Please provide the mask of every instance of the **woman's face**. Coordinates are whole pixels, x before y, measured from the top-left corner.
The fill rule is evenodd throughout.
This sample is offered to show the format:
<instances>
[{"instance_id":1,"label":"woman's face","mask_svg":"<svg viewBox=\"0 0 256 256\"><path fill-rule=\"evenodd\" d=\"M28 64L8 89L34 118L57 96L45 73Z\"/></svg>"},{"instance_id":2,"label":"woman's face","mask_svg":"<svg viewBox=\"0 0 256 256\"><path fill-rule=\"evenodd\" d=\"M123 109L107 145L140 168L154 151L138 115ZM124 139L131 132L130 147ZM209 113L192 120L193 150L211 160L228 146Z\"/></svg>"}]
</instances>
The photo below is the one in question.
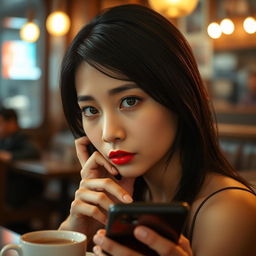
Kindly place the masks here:
<instances>
[{"instance_id":1,"label":"woman's face","mask_svg":"<svg viewBox=\"0 0 256 256\"><path fill-rule=\"evenodd\" d=\"M82 63L79 67L76 74L76 87L78 99L78 103L82 111L84 131L92 143L103 156L118 169L119 173L125 177L137 177L144 174L162 160L166 155L172 145L176 134L177 124L177 118L172 112L157 102L142 90L134 82L118 80L105 75L86 63Z\"/></svg>"}]
</instances>

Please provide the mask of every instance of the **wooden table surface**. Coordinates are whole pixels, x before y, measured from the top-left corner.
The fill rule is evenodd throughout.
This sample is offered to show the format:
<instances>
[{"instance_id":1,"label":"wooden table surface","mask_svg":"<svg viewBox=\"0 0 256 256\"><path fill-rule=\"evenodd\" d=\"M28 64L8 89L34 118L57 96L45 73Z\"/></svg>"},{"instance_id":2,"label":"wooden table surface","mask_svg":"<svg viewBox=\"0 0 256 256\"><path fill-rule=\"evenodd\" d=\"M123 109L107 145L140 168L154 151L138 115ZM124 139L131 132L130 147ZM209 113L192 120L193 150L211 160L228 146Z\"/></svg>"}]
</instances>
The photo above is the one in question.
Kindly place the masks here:
<instances>
[{"instance_id":1,"label":"wooden table surface","mask_svg":"<svg viewBox=\"0 0 256 256\"><path fill-rule=\"evenodd\" d=\"M47 185L49 181L53 181L54 180L58 182L60 186L60 193L58 203L62 219L66 218L69 212L70 207L69 196L70 198L69 192L69 188L73 181L78 183L80 180L80 175L81 167L79 163L73 164L69 163L65 163L65 161L55 160L39 159L41 160L34 160L16 161L11 164L11 171L18 173L19 175L32 176L39 179L43 180Z\"/></svg>"},{"instance_id":2,"label":"wooden table surface","mask_svg":"<svg viewBox=\"0 0 256 256\"><path fill-rule=\"evenodd\" d=\"M73 164L68 164L63 161L57 160L59 161L53 160L26 160L22 161L15 161L12 165L13 170L17 172L24 173L35 176L40 176L43 178L54 178L54 177L58 178L79 177L80 177L81 166L77 163Z\"/></svg>"}]
</instances>

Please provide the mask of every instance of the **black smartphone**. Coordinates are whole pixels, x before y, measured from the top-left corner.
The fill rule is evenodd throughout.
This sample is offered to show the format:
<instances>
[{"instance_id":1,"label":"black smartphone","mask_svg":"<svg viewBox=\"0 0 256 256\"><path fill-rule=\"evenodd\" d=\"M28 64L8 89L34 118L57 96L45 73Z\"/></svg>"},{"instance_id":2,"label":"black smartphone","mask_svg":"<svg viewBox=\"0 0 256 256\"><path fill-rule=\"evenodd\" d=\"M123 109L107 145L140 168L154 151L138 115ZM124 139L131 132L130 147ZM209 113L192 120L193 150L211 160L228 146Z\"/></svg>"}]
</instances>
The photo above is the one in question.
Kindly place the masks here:
<instances>
[{"instance_id":1,"label":"black smartphone","mask_svg":"<svg viewBox=\"0 0 256 256\"><path fill-rule=\"evenodd\" d=\"M133 234L134 228L139 225L144 225L154 230L162 236L178 244L179 236L184 230L189 209L189 205L185 202L161 203L156 203L136 202L129 204L124 204L120 203L110 206L108 214L108 222L106 226L106 235L113 240L147 256L157 256L158 254L147 246L136 239Z\"/></svg>"}]
</instances>

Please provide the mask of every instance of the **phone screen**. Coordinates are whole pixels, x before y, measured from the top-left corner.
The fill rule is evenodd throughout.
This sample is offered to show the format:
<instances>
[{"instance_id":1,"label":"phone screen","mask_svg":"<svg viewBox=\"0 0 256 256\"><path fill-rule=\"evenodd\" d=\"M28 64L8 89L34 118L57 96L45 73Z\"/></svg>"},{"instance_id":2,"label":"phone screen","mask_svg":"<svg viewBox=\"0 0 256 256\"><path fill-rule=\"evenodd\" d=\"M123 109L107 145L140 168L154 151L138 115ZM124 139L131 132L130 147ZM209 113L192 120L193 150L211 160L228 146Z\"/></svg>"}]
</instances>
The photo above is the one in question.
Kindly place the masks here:
<instances>
[{"instance_id":1,"label":"phone screen","mask_svg":"<svg viewBox=\"0 0 256 256\"><path fill-rule=\"evenodd\" d=\"M147 226L155 231L162 236L176 243L177 243L180 235L184 230L189 208L188 204L184 202L170 203L143 203L121 204L112 205L109 210L108 222L106 228L108 237L136 251L148 256L157 256L158 254L147 246L136 239L133 235L133 231L137 225L142 225Z\"/></svg>"}]
</instances>

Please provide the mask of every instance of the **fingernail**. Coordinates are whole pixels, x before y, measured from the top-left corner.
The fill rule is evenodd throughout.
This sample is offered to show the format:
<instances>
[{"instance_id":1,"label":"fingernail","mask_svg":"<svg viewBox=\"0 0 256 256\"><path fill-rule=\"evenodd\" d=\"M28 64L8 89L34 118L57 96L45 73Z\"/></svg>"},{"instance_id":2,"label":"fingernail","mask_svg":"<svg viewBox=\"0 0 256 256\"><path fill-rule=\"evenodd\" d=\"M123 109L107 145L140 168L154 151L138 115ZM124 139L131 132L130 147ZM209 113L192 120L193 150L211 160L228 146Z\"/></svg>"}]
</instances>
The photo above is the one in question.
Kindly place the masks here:
<instances>
[{"instance_id":1,"label":"fingernail","mask_svg":"<svg viewBox=\"0 0 256 256\"><path fill-rule=\"evenodd\" d=\"M129 194L125 194L123 197L124 201L128 202L132 202L133 200Z\"/></svg>"},{"instance_id":2,"label":"fingernail","mask_svg":"<svg viewBox=\"0 0 256 256\"><path fill-rule=\"evenodd\" d=\"M146 238L148 234L148 233L145 229L141 228L140 228L136 230L137 235L142 238Z\"/></svg>"},{"instance_id":3,"label":"fingernail","mask_svg":"<svg viewBox=\"0 0 256 256\"><path fill-rule=\"evenodd\" d=\"M119 182L122 178L122 176L118 173L119 174L115 175L115 180L116 178Z\"/></svg>"},{"instance_id":4,"label":"fingernail","mask_svg":"<svg viewBox=\"0 0 256 256\"><path fill-rule=\"evenodd\" d=\"M111 167L112 172L114 175L118 174L118 171L114 168L116 167Z\"/></svg>"},{"instance_id":5,"label":"fingernail","mask_svg":"<svg viewBox=\"0 0 256 256\"><path fill-rule=\"evenodd\" d=\"M101 235L105 235L106 231L103 229L99 229L97 232L97 234Z\"/></svg>"},{"instance_id":6,"label":"fingernail","mask_svg":"<svg viewBox=\"0 0 256 256\"><path fill-rule=\"evenodd\" d=\"M99 246L94 246L93 248L93 252L97 255L99 255L101 252L101 250Z\"/></svg>"}]
</instances>

